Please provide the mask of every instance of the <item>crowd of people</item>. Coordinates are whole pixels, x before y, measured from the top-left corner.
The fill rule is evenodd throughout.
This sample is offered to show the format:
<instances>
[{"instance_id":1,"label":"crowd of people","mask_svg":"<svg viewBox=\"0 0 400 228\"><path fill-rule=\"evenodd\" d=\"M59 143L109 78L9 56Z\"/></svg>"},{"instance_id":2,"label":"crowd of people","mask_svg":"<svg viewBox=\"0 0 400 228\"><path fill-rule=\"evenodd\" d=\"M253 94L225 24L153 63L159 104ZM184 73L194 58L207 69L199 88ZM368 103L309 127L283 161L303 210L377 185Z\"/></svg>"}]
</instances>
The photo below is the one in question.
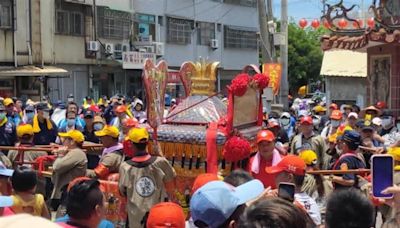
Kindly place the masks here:
<instances>
[{"instance_id":1,"label":"crowd of people","mask_svg":"<svg viewBox=\"0 0 400 228\"><path fill-rule=\"evenodd\" d=\"M361 110L356 106L331 104L327 108L322 102L313 106L303 106L295 102L289 112L272 112L265 115L264 125L254 138L258 149L248 160L246 167L234 170L227 176L209 173L197 175L190 193L189 214L180 206L176 197L176 173L172 164L161 155L152 155L149 150L149 132L139 124L147 122L142 100L135 98L132 102L123 96L103 97L96 103L91 97L86 97L81 107L76 104L70 95L67 102L45 102L22 101L17 98L0 99L0 146L15 148L2 150L0 154L0 227L27 227L24 221L44 227L115 227L113 223L105 219L107 204L100 181L107 180L117 181L120 194L127 198L125 227L137 228L142 227L154 228L159 227L250 227L302 228L315 227L340 228L366 228L375 227L378 214L382 221L382 227L400 227L400 186L400 148L400 121L380 103ZM332 175L311 174L319 170L353 170L370 168L370 157L374 154L391 154L395 161L394 186L387 188L384 193L394 193L394 198L389 200L374 198L370 193L370 178L368 174L352 173ZM102 144L103 149L101 155L85 154L84 143ZM294 197L283 196L278 189L283 183L294 186ZM44 178L42 174L45 162L51 162L51 179ZM47 146L49 151L36 150ZM24 148L24 153L20 152L17 147Z\"/></svg>"}]
</instances>

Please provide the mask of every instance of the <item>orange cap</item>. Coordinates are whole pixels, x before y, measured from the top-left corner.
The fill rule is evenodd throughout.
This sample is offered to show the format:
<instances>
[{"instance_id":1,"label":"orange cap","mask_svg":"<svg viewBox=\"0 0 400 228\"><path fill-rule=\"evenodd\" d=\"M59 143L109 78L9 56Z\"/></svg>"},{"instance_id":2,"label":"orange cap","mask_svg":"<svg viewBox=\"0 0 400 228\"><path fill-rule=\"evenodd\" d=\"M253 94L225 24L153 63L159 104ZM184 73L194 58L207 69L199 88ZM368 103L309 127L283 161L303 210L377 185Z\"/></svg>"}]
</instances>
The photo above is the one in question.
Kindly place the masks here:
<instances>
[{"instance_id":1,"label":"orange cap","mask_svg":"<svg viewBox=\"0 0 400 228\"><path fill-rule=\"evenodd\" d=\"M275 136L274 135L271 131L267 130L262 130L258 132L256 138L256 142L257 144L263 141L273 142L275 140Z\"/></svg>"},{"instance_id":2,"label":"orange cap","mask_svg":"<svg viewBox=\"0 0 400 228\"><path fill-rule=\"evenodd\" d=\"M333 103L329 106L329 109L338 110L338 108L337 104Z\"/></svg>"},{"instance_id":3,"label":"orange cap","mask_svg":"<svg viewBox=\"0 0 400 228\"><path fill-rule=\"evenodd\" d=\"M127 109L125 105L119 105L116 109L115 111L118 113L122 113L126 112Z\"/></svg>"},{"instance_id":4,"label":"orange cap","mask_svg":"<svg viewBox=\"0 0 400 228\"><path fill-rule=\"evenodd\" d=\"M216 174L209 173L205 173L203 174L198 175L194 181L192 188L192 195L200 188L209 182L214 181L220 180Z\"/></svg>"},{"instance_id":5,"label":"orange cap","mask_svg":"<svg viewBox=\"0 0 400 228\"><path fill-rule=\"evenodd\" d=\"M298 156L293 155L289 155L287 156L286 156L275 166L266 167L265 171L269 174L274 174L279 173L284 171L290 173L301 176L301 175L305 175L306 165L306 164L303 159L302 159Z\"/></svg>"},{"instance_id":6,"label":"orange cap","mask_svg":"<svg viewBox=\"0 0 400 228\"><path fill-rule=\"evenodd\" d=\"M300 124L305 124L312 125L313 123L312 117L310 116L305 116L300 119Z\"/></svg>"},{"instance_id":7,"label":"orange cap","mask_svg":"<svg viewBox=\"0 0 400 228\"><path fill-rule=\"evenodd\" d=\"M170 202L164 202L155 205L151 208L149 214L146 225L147 228L163 228L167 227L180 228L184 228L185 226L185 215L183 211L182 207L177 204Z\"/></svg>"},{"instance_id":8,"label":"orange cap","mask_svg":"<svg viewBox=\"0 0 400 228\"><path fill-rule=\"evenodd\" d=\"M331 119L337 120L341 120L343 116L342 112L339 110L334 110L331 115L330 118Z\"/></svg>"}]
</instances>

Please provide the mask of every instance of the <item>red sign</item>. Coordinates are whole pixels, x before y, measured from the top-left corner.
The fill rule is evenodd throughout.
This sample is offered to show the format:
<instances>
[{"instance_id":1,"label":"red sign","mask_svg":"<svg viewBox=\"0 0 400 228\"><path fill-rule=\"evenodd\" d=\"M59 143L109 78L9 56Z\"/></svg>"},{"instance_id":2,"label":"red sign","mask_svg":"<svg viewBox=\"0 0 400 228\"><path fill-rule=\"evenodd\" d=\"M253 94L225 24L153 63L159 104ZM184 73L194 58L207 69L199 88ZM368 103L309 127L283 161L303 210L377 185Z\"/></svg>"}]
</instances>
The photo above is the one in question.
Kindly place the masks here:
<instances>
[{"instance_id":1,"label":"red sign","mask_svg":"<svg viewBox=\"0 0 400 228\"><path fill-rule=\"evenodd\" d=\"M167 84L168 83L181 83L180 77L180 73L178 72L169 71L168 74Z\"/></svg>"},{"instance_id":2,"label":"red sign","mask_svg":"<svg viewBox=\"0 0 400 228\"><path fill-rule=\"evenodd\" d=\"M270 78L269 85L267 86L272 87L274 94L274 95L278 95L278 94L280 87L281 77L282 69L281 64L277 63L267 63L262 65L262 70L263 74L269 75Z\"/></svg>"}]
</instances>

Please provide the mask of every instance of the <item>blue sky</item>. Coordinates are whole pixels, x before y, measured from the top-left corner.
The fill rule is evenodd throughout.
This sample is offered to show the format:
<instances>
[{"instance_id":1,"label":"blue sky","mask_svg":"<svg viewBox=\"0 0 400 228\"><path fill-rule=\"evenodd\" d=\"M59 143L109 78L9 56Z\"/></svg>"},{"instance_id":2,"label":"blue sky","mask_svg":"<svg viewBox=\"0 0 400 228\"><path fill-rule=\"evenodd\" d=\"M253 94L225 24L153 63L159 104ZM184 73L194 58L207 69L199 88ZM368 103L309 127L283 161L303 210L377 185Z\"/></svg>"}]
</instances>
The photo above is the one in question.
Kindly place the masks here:
<instances>
[{"instance_id":1,"label":"blue sky","mask_svg":"<svg viewBox=\"0 0 400 228\"><path fill-rule=\"evenodd\" d=\"M289 19L292 18L296 21L302 18L306 18L309 22L313 19L320 18L322 14L321 12L323 8L322 7L322 0L288 0L288 13ZM273 0L273 9L274 17L279 19L281 10L280 6L281 0ZM345 0L344 2L347 7L353 4L357 4L361 6L362 0ZM369 5L372 3L372 0L364 0L364 9L368 9ZM331 4L337 3L340 0L328 0L327 2Z\"/></svg>"}]
</instances>

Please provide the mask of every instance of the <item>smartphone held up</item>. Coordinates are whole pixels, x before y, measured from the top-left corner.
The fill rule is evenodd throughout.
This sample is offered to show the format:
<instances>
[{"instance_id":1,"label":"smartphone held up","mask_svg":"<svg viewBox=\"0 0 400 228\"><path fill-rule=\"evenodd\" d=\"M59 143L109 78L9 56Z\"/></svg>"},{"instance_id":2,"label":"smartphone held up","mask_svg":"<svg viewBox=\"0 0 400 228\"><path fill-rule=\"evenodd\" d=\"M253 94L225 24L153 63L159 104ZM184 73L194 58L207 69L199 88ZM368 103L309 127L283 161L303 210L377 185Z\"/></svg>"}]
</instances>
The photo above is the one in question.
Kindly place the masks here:
<instances>
[{"instance_id":1,"label":"smartphone held up","mask_svg":"<svg viewBox=\"0 0 400 228\"><path fill-rule=\"evenodd\" d=\"M287 200L291 202L295 201L294 200L295 190L295 185L291 183L282 182L279 184L278 191L278 195L279 197Z\"/></svg>"},{"instance_id":2,"label":"smartphone held up","mask_svg":"<svg viewBox=\"0 0 400 228\"><path fill-rule=\"evenodd\" d=\"M378 198L389 199L393 197L393 194L383 194L382 191L389 187L393 186L394 166L394 161L392 156L390 155L373 155L371 159L372 184L372 193L374 197Z\"/></svg>"}]
</instances>

